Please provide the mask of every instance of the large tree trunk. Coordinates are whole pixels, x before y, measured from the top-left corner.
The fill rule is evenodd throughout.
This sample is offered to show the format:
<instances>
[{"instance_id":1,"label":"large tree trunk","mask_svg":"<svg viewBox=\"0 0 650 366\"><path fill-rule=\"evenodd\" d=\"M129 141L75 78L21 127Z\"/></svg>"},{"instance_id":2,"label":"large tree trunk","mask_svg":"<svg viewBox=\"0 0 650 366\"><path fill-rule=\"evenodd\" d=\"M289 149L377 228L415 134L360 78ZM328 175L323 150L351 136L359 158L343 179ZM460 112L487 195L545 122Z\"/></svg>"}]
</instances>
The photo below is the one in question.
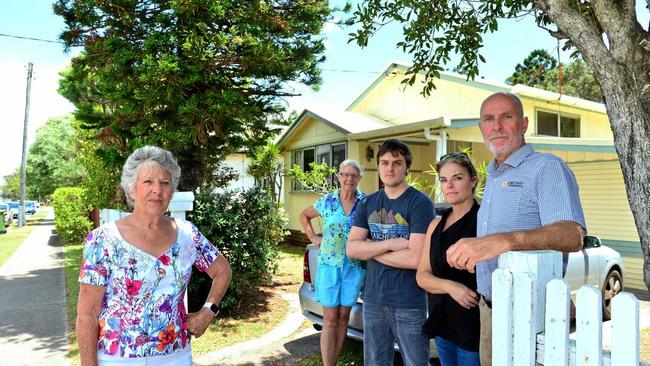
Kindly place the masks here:
<instances>
[{"instance_id":1,"label":"large tree trunk","mask_svg":"<svg viewBox=\"0 0 650 366\"><path fill-rule=\"evenodd\" d=\"M593 70L602 90L614 138L614 142L621 166L627 191L628 199L635 221L644 257L644 280L646 285L650 290L650 90L650 36L636 21L634 0L626 0L615 2L604 0L593 0L591 8L592 12L585 16L569 6L566 0L536 0L535 6L545 12L558 27L558 34L570 40L576 47ZM603 32L606 37L606 43L603 39Z\"/></svg>"}]
</instances>

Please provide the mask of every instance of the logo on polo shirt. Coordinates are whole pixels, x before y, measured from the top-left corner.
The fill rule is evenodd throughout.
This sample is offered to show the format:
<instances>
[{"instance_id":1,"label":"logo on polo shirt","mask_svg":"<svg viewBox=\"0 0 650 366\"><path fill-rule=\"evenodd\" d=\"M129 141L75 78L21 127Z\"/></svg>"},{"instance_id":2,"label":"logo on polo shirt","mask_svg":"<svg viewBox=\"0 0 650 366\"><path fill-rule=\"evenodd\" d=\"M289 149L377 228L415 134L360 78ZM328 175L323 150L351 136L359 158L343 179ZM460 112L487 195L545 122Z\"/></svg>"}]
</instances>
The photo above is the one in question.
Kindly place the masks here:
<instances>
[{"instance_id":1,"label":"logo on polo shirt","mask_svg":"<svg viewBox=\"0 0 650 366\"><path fill-rule=\"evenodd\" d=\"M523 188L523 181L503 181L501 185L502 185L502 188Z\"/></svg>"}]
</instances>

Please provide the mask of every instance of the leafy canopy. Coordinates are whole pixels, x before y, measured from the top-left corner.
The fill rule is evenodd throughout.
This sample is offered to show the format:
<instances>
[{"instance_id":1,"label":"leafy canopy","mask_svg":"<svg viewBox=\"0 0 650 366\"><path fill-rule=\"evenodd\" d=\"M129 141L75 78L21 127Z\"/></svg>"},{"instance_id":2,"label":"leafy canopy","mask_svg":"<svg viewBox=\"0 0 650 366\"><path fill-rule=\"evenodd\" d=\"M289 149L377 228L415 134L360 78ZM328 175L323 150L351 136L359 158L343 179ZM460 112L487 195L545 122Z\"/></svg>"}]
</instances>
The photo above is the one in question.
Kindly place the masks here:
<instances>
[{"instance_id":1,"label":"leafy canopy","mask_svg":"<svg viewBox=\"0 0 650 366\"><path fill-rule=\"evenodd\" d=\"M179 189L194 189L207 177L219 160L233 150L265 140L269 133L266 124L284 110L281 98L295 94L285 85L289 80L316 87L321 80L318 65L325 47L319 34L324 22L331 18L327 1L302 0L290 1L136 0L125 1L57 0L53 11L64 18L66 28L61 37L67 47L84 46L83 52L73 59L71 68L64 72L59 91L77 106L76 116L82 128L92 131L103 160L105 155L118 158L105 161L118 166L132 150L145 144L153 144L172 150L184 171Z\"/></svg>"},{"instance_id":2,"label":"leafy canopy","mask_svg":"<svg viewBox=\"0 0 650 366\"><path fill-rule=\"evenodd\" d=\"M594 76L592 71L588 66L581 58L577 58L566 64L557 65L557 60L544 50L534 50L531 54L524 59L523 64L516 65L515 72L505 82L512 84L522 84L585 99L598 102L603 102L603 99L600 87Z\"/></svg>"}]
</instances>

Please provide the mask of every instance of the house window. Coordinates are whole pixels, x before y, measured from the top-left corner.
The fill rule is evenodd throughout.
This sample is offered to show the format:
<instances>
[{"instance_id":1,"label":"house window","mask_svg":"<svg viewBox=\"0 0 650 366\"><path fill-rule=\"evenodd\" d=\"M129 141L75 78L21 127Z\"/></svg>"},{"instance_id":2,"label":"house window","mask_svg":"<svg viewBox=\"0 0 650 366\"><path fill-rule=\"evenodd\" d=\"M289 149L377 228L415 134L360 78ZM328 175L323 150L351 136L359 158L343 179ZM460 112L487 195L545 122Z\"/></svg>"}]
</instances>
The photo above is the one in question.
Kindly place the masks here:
<instances>
[{"instance_id":1,"label":"house window","mask_svg":"<svg viewBox=\"0 0 650 366\"><path fill-rule=\"evenodd\" d=\"M346 143L335 143L333 144L327 144L296 150L293 151L293 163L299 166L303 171L307 172L311 170L310 163L315 162L319 164L325 163L329 166L338 168L340 163L347 158L347 148ZM294 182L293 190L297 190L302 189ZM337 185L337 181L333 175L329 179Z\"/></svg>"},{"instance_id":2,"label":"house window","mask_svg":"<svg viewBox=\"0 0 650 366\"><path fill-rule=\"evenodd\" d=\"M537 135L563 137L580 137L580 119L577 117L544 111L537 111Z\"/></svg>"}]
</instances>

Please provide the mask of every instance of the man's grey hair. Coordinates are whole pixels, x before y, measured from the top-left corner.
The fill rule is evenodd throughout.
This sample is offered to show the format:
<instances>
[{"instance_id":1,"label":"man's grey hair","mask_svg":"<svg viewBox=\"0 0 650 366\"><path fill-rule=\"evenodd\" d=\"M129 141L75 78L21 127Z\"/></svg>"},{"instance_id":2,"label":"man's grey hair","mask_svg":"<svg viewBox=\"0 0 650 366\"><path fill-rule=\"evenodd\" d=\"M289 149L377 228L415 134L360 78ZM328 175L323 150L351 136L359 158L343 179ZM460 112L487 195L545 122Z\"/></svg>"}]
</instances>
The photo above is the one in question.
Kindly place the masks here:
<instances>
[{"instance_id":1,"label":"man's grey hair","mask_svg":"<svg viewBox=\"0 0 650 366\"><path fill-rule=\"evenodd\" d=\"M515 106L518 111L518 116L521 120L522 119L524 118L524 114L523 105L520 99L517 95L511 93L505 92L498 92L493 94L488 97L482 102L480 110L482 111L483 107L486 102L494 97L499 96L503 96L507 97L511 99L515 105Z\"/></svg>"},{"instance_id":2,"label":"man's grey hair","mask_svg":"<svg viewBox=\"0 0 650 366\"><path fill-rule=\"evenodd\" d=\"M363 171L359 162L353 159L347 159L343 161L342 161L339 166L339 173L344 168L347 166L350 166L354 168L358 171L359 175L363 175Z\"/></svg>"},{"instance_id":3,"label":"man's grey hair","mask_svg":"<svg viewBox=\"0 0 650 366\"><path fill-rule=\"evenodd\" d=\"M173 155L170 151L154 146L145 146L135 150L127 159L123 167L120 184L125 193L127 202L133 208L134 201L130 194L135 187L139 171L144 166L150 166L150 164L156 164L170 173L172 181L172 186L175 193L177 189L181 174L181 169Z\"/></svg>"}]
</instances>

